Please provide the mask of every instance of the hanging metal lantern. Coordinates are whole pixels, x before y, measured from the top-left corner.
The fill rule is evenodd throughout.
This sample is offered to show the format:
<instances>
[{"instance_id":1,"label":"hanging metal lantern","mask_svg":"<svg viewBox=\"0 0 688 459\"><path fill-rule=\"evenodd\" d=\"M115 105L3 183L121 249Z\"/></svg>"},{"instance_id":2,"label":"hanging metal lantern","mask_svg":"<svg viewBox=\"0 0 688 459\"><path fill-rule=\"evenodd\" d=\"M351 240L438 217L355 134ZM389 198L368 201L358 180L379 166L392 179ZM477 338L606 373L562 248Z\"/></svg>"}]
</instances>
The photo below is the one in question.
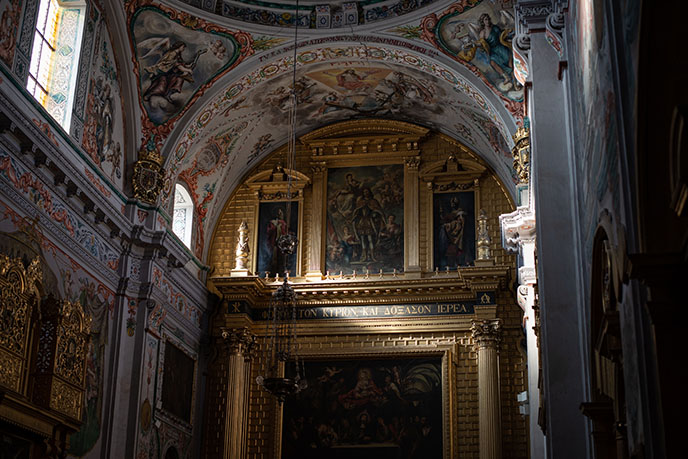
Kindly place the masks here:
<instances>
[{"instance_id":1,"label":"hanging metal lantern","mask_svg":"<svg viewBox=\"0 0 688 459\"><path fill-rule=\"evenodd\" d=\"M265 349L263 363L263 373L256 378L256 382L281 402L288 396L299 392L307 386L302 362L300 360L297 352L296 337L296 302L297 296L285 275L284 281L273 294L270 303L268 333L265 338Z\"/></svg>"}]
</instances>

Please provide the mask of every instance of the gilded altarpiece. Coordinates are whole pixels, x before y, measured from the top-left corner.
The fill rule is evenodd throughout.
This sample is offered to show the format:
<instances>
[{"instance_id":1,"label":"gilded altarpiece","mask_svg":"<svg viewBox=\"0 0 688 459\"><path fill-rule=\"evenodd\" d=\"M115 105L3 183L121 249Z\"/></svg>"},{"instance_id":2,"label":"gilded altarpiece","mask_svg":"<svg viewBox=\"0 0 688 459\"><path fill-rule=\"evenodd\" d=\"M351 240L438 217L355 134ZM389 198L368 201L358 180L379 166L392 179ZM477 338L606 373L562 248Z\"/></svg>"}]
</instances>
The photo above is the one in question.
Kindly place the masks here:
<instances>
[{"instance_id":1,"label":"gilded altarpiece","mask_svg":"<svg viewBox=\"0 0 688 459\"><path fill-rule=\"evenodd\" d=\"M309 457L303 448L294 447L294 433L302 434L307 424L320 457L344 457L355 448L357 457L385 457L383 451L403 457L442 457L478 457L482 442L498 444L506 457L528 457L525 423L518 413L516 394L525 389L523 357L518 348L522 335L519 309L508 289L515 273L514 257L500 249L497 216L514 208L503 186L471 150L448 137L408 123L372 120L347 122L322 128L299 138L293 174L303 174L299 211L299 274L290 279L299 297L297 319L298 350L305 361L309 384L325 395L312 394L303 404L330 403L329 408L316 407L317 416L297 412L304 408L287 401L284 407L255 383L261 366L268 301L278 282L254 272L239 276L232 274L238 229L245 220L252 239L251 250L256 250L258 182L266 183L282 157L280 148L257 167L254 178L230 198L216 228L210 251L210 263L215 269L209 281L223 295L222 306L210 328L217 357L209 363L207 414L205 428L213 440L204 445L203 457L229 457L237 451L246 458ZM347 174L369 167L379 169L383 179L386 166L397 168L387 177L401 183L403 219L392 221L400 226L402 263L395 266L354 266L328 269L328 220L333 192L331 174L341 170L337 183L347 184ZM457 192L473 199L472 218L463 213L464 223L477 229L476 215L482 208L488 216L491 258L479 264L471 260L441 269L436 265L433 205L440 196L450 205ZM393 412L405 403L420 405L421 395L410 392L413 361L429 364L426 377L438 385L426 389L437 397L440 413L428 418L422 409ZM224 336L234 336L239 329L256 340L250 351L228 359ZM488 342L474 332L476 324L494 324L498 338ZM479 404L479 382L499 388L488 404ZM497 438L479 434L480 428L500 418L502 434ZM441 444L440 453L419 447L421 435L433 435L433 444ZM414 440L390 434L403 423L420 436ZM480 413L483 406L501 407L500 412ZM491 367L478 367L479 353ZM324 422L322 412L332 411L331 419ZM349 260L362 257L362 246ZM231 406L246 406L236 413ZM433 431L431 424L442 424Z\"/></svg>"},{"instance_id":2,"label":"gilded altarpiece","mask_svg":"<svg viewBox=\"0 0 688 459\"><path fill-rule=\"evenodd\" d=\"M11 434L3 431L3 441L8 445L19 442L28 454L38 457L62 457L68 446L67 436L77 431L81 425L84 401L86 369L86 354L90 337L91 317L85 314L80 303L56 299L50 291L43 299L43 273L39 257L26 266L21 258L12 259L0 254L0 394L0 423L15 426Z\"/></svg>"}]
</instances>

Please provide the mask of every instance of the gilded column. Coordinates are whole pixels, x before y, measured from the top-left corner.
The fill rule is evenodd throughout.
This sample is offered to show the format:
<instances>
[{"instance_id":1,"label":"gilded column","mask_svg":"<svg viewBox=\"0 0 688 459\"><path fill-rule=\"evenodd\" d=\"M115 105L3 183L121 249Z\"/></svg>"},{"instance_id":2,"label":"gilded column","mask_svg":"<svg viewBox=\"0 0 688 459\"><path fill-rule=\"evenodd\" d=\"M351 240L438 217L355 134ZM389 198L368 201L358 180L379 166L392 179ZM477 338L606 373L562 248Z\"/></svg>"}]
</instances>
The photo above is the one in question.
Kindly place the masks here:
<instances>
[{"instance_id":1,"label":"gilded column","mask_svg":"<svg viewBox=\"0 0 688 459\"><path fill-rule=\"evenodd\" d=\"M234 329L226 329L222 331L222 336L228 346L229 354L229 362L226 412L225 417L224 444L224 459L240 459L245 457L246 448L248 409L248 398L250 379L250 363L256 344L256 336L249 332L248 327Z\"/></svg>"},{"instance_id":2,"label":"gilded column","mask_svg":"<svg viewBox=\"0 0 688 459\"><path fill-rule=\"evenodd\" d=\"M405 271L406 277L420 277L421 272L420 261L419 198L419 172L420 156L405 157L404 190L405 188L404 205L404 237Z\"/></svg>"},{"instance_id":3,"label":"gilded column","mask_svg":"<svg viewBox=\"0 0 688 459\"><path fill-rule=\"evenodd\" d=\"M325 162L312 165L313 180L312 193L312 214L309 247L309 252L308 271L305 276L312 280L318 281L322 280L322 256L323 238L324 188L325 174L327 169Z\"/></svg>"},{"instance_id":4,"label":"gilded column","mask_svg":"<svg viewBox=\"0 0 688 459\"><path fill-rule=\"evenodd\" d=\"M500 409L500 395L498 361L498 348L500 340L501 328L499 319L474 321L471 328L473 338L476 344L478 356L479 413L479 437L480 459L501 459L501 432Z\"/></svg>"}]
</instances>

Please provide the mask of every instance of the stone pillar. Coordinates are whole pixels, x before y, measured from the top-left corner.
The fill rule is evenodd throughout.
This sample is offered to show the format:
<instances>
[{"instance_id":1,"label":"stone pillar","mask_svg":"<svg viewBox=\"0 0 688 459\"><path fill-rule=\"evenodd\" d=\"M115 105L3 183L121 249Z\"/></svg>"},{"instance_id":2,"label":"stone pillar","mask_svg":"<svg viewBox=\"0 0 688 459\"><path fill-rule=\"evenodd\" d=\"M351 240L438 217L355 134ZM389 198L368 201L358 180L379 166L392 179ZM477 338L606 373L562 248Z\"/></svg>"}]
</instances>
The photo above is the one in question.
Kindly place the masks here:
<instances>
[{"instance_id":1,"label":"stone pillar","mask_svg":"<svg viewBox=\"0 0 688 459\"><path fill-rule=\"evenodd\" d=\"M502 454L501 441L500 395L498 356L498 348L501 332L500 319L473 321L471 329L473 338L476 344L478 356L479 413L479 459L500 459Z\"/></svg>"},{"instance_id":2,"label":"stone pillar","mask_svg":"<svg viewBox=\"0 0 688 459\"><path fill-rule=\"evenodd\" d=\"M228 347L229 353L227 400L225 418L224 441L224 459L240 459L245 457L247 432L248 397L250 382L250 363L256 344L256 336L249 332L248 327L234 329L226 329L222 331L222 335Z\"/></svg>"},{"instance_id":3,"label":"stone pillar","mask_svg":"<svg viewBox=\"0 0 688 459\"><path fill-rule=\"evenodd\" d=\"M405 191L404 202L404 236L405 271L406 277L420 277L421 273L420 260L420 250L419 243L420 239L419 216L419 172L420 156L405 157L404 186Z\"/></svg>"},{"instance_id":4,"label":"stone pillar","mask_svg":"<svg viewBox=\"0 0 688 459\"><path fill-rule=\"evenodd\" d=\"M327 168L325 162L312 165L313 180L312 191L312 209L309 250L308 270L306 274L307 279L315 281L322 281L322 253L324 233L323 216L325 208L324 205L325 177Z\"/></svg>"},{"instance_id":5,"label":"stone pillar","mask_svg":"<svg viewBox=\"0 0 688 459\"><path fill-rule=\"evenodd\" d=\"M542 349L542 376L544 419L546 423L545 457L590 457L589 423L578 409L581 402L587 399L585 383L589 366L589 341L584 320L585 313L589 308L583 293L589 288L582 274L585 270L586 259L579 204L585 195L573 165L579 160L573 148L567 107L575 102L568 98L569 73L565 69L558 78L559 56L548 42L544 33L531 33L530 59L532 63L532 86L527 90L531 125L530 142L531 146L530 173L533 207L537 212L536 240L538 263L537 281L541 323L540 338Z\"/></svg>"}]
</instances>

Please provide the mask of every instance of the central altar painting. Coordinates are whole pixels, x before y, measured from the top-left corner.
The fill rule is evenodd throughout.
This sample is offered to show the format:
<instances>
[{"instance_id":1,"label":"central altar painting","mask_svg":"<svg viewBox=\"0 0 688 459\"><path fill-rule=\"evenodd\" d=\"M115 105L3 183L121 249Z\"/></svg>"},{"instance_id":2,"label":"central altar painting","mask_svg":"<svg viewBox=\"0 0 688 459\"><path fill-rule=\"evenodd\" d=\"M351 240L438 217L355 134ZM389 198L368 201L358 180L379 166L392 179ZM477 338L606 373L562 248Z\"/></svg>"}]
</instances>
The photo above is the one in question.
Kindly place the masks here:
<instances>
[{"instance_id":1,"label":"central altar painting","mask_svg":"<svg viewBox=\"0 0 688 459\"><path fill-rule=\"evenodd\" d=\"M345 167L328 169L327 187L327 202L326 269L332 273L343 272L348 274L355 271L359 274L382 272L402 271L404 264L404 244L403 223L404 215L403 192L403 165L383 165L379 166Z\"/></svg>"},{"instance_id":2,"label":"central altar painting","mask_svg":"<svg viewBox=\"0 0 688 459\"><path fill-rule=\"evenodd\" d=\"M428 357L408 358L399 357L390 359L305 361L308 388L284 403L282 441L282 458L327 457L332 459L347 457L384 459L422 457L426 459L442 458L443 421L442 416L442 376L441 357Z\"/></svg>"}]
</instances>

